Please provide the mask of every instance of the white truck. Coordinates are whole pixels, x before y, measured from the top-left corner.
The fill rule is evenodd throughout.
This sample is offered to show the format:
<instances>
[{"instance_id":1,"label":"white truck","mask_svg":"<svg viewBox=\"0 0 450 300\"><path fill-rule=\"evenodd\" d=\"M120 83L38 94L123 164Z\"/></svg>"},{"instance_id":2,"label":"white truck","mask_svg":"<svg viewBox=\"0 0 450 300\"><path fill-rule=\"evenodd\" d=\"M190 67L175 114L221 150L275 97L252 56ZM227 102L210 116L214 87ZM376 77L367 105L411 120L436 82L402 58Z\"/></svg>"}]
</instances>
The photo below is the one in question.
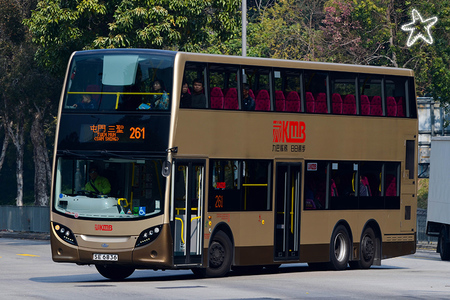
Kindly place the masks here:
<instances>
[{"instance_id":1,"label":"white truck","mask_svg":"<svg viewBox=\"0 0 450 300\"><path fill-rule=\"evenodd\" d=\"M442 136L440 137L433 137L431 141L430 166L429 185L427 219L427 234L430 236L438 236L437 252L440 253L441 259L446 261L450 260L450 136Z\"/></svg>"}]
</instances>

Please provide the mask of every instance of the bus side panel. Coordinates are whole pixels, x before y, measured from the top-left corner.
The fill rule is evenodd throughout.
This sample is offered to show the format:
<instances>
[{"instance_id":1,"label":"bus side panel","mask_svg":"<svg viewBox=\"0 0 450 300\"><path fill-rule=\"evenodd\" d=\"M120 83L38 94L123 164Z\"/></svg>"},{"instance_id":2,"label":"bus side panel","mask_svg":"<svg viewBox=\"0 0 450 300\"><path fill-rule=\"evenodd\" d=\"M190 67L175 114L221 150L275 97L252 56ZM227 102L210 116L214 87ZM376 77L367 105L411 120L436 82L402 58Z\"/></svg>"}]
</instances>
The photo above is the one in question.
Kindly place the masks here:
<instances>
[{"instance_id":1,"label":"bus side panel","mask_svg":"<svg viewBox=\"0 0 450 300\"><path fill-rule=\"evenodd\" d=\"M324 262L329 261L330 256L329 245L330 244L307 244L303 245L300 245L300 261L303 263L320 262Z\"/></svg>"},{"instance_id":2,"label":"bus side panel","mask_svg":"<svg viewBox=\"0 0 450 300\"><path fill-rule=\"evenodd\" d=\"M414 254L416 250L416 242L414 239L413 241L405 242L404 241L400 242L383 242L382 247L382 258L384 259L401 256L409 254Z\"/></svg>"},{"instance_id":3,"label":"bus side panel","mask_svg":"<svg viewBox=\"0 0 450 300\"><path fill-rule=\"evenodd\" d=\"M253 247L235 247L235 264L244 266L247 265L268 265L274 263L273 258L274 249L273 246L257 246Z\"/></svg>"}]
</instances>

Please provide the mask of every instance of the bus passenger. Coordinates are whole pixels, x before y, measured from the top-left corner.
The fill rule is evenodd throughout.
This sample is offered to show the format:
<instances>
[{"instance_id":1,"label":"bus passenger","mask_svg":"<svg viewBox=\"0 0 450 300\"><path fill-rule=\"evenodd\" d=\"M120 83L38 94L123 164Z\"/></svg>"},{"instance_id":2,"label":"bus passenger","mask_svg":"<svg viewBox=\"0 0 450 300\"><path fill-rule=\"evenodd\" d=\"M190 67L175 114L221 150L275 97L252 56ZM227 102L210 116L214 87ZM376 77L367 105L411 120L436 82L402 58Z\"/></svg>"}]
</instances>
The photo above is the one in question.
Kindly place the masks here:
<instances>
[{"instance_id":1,"label":"bus passenger","mask_svg":"<svg viewBox=\"0 0 450 300\"><path fill-rule=\"evenodd\" d=\"M243 86L243 110L254 110L255 108L255 102L253 98L249 95L249 85L246 83L244 83Z\"/></svg>"},{"instance_id":2,"label":"bus passenger","mask_svg":"<svg viewBox=\"0 0 450 300\"><path fill-rule=\"evenodd\" d=\"M202 80L198 78L193 81L193 92L191 104L191 107L196 108L206 108L206 98L204 94L203 93L203 85Z\"/></svg>"},{"instance_id":3,"label":"bus passenger","mask_svg":"<svg viewBox=\"0 0 450 300\"><path fill-rule=\"evenodd\" d=\"M168 110L169 98L166 91L165 90L164 82L160 79L156 79L153 84L153 92L158 94L153 95L153 98L152 98L150 103L143 103L137 108L140 110L154 109L157 110Z\"/></svg>"},{"instance_id":4,"label":"bus passenger","mask_svg":"<svg viewBox=\"0 0 450 300\"><path fill-rule=\"evenodd\" d=\"M192 101L192 97L189 91L189 87L187 82L185 80L182 85L182 88L180 102L180 107L183 108L187 108L191 107Z\"/></svg>"},{"instance_id":5,"label":"bus passenger","mask_svg":"<svg viewBox=\"0 0 450 300\"><path fill-rule=\"evenodd\" d=\"M88 110L94 110L96 105L94 103L91 98L91 95L82 95L82 101L75 104L72 107L79 109Z\"/></svg>"},{"instance_id":6,"label":"bus passenger","mask_svg":"<svg viewBox=\"0 0 450 300\"><path fill-rule=\"evenodd\" d=\"M97 194L106 195L110 193L111 191L111 187L110 183L108 179L99 175L98 173L98 169L95 165L91 165L89 171L89 175L90 179L86 184L84 189L87 191L93 192Z\"/></svg>"}]
</instances>

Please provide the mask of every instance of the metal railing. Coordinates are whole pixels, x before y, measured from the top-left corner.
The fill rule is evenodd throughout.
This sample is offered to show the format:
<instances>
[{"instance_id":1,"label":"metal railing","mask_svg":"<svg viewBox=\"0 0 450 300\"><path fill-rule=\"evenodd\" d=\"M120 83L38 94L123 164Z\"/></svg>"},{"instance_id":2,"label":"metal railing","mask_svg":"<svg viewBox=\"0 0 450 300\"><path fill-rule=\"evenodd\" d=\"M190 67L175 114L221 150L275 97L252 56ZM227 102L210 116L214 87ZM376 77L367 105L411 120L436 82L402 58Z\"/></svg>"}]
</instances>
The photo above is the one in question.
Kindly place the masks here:
<instances>
[{"instance_id":1,"label":"metal railing","mask_svg":"<svg viewBox=\"0 0 450 300\"><path fill-rule=\"evenodd\" d=\"M50 212L49 207L27 206L18 207L16 206L0 206L0 230L14 231L25 232L34 232L49 233L50 227L49 220L49 216Z\"/></svg>"}]
</instances>

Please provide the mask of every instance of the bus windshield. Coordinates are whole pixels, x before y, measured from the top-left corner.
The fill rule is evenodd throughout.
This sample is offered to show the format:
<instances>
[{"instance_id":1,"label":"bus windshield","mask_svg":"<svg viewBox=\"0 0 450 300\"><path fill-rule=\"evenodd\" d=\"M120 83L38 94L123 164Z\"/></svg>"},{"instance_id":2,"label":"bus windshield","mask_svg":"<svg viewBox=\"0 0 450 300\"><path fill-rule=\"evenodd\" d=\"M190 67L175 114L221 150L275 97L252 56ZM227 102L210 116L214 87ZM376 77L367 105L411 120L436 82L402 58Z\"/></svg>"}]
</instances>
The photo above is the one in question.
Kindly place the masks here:
<instances>
[{"instance_id":1,"label":"bus windshield","mask_svg":"<svg viewBox=\"0 0 450 300\"><path fill-rule=\"evenodd\" d=\"M173 56L169 55L147 54L138 51L125 54L120 51L105 53L104 51L86 53L82 52L75 54L69 68L69 74L63 107L64 111L82 112L89 111L136 111L149 110L164 111L169 109L170 105L173 71Z\"/></svg>"},{"instance_id":2,"label":"bus windshield","mask_svg":"<svg viewBox=\"0 0 450 300\"><path fill-rule=\"evenodd\" d=\"M133 159L125 159L91 160L59 158L57 162L55 189L56 201L54 201L54 210L78 218L107 218L111 219L132 218L142 218L156 215L162 212L165 186L165 179L161 174L161 168L162 160L156 159L141 160Z\"/></svg>"}]
</instances>

